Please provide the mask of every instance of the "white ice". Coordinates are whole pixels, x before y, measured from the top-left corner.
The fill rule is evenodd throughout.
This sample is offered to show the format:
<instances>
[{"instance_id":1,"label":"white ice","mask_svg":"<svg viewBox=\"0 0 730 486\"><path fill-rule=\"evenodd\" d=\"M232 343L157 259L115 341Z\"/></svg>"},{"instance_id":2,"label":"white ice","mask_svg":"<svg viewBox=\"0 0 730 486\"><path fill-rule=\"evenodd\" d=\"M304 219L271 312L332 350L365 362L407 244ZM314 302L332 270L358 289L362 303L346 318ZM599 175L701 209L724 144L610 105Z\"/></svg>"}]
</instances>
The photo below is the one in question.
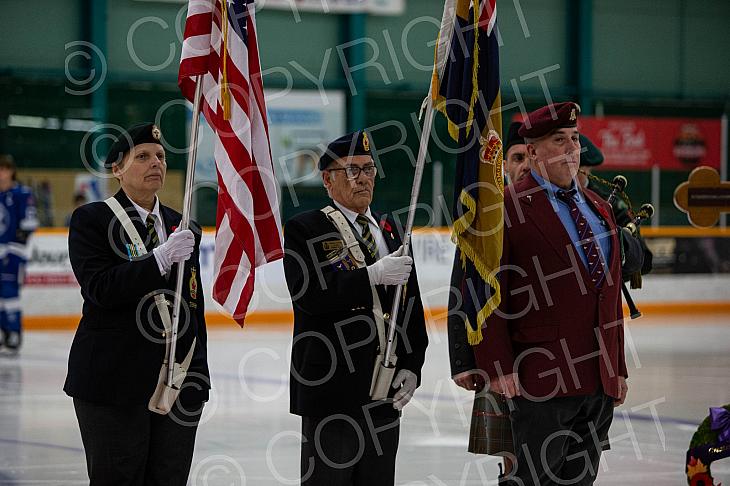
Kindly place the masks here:
<instances>
[{"instance_id":1,"label":"white ice","mask_svg":"<svg viewBox=\"0 0 730 486\"><path fill-rule=\"evenodd\" d=\"M604 454L597 485L686 485L684 473L685 455L691 436L710 407L730 403L730 332L726 316L688 316L679 318L646 318L627 324L627 358L629 366L629 396L626 404L616 409L611 435L614 439L611 450ZM209 351L214 391L200 426L189 485L259 485L298 484L300 418L288 414L288 350L291 340L290 332L281 326L268 331L260 327L245 329L210 330ZM0 357L0 485L46 484L59 485L88 483L82 446L70 398L61 391L72 332L27 332L20 357ZM397 484L410 486L475 485L496 484L497 458L466 453L472 395L456 387L449 379L447 341L442 327L435 326L430 333L430 343L421 386L404 412L397 466ZM730 483L730 458L711 465L716 482Z\"/></svg>"}]
</instances>

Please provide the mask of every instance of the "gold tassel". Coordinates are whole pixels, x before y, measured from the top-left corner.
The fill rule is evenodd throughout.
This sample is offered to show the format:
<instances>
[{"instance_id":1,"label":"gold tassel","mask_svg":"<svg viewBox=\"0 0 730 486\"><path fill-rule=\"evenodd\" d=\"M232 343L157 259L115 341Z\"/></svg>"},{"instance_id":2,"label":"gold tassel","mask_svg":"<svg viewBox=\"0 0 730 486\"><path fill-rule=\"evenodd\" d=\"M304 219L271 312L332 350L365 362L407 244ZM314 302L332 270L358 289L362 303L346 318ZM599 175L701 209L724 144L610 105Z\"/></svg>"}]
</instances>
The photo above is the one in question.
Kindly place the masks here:
<instances>
[{"instance_id":1,"label":"gold tassel","mask_svg":"<svg viewBox=\"0 0 730 486\"><path fill-rule=\"evenodd\" d=\"M468 318L465 323L467 334L468 342L471 346L475 346L479 344L483 340L482 329L478 326L475 331L470 324Z\"/></svg>"},{"instance_id":2,"label":"gold tassel","mask_svg":"<svg viewBox=\"0 0 730 486\"><path fill-rule=\"evenodd\" d=\"M221 12L222 16L221 20L222 26L222 48L223 54L222 65L221 98L223 109L223 116L224 120L230 120L231 116L231 108L230 93L227 76L227 49L228 27L227 4L227 0L222 0Z\"/></svg>"},{"instance_id":3,"label":"gold tassel","mask_svg":"<svg viewBox=\"0 0 730 486\"><path fill-rule=\"evenodd\" d=\"M642 287L642 276L640 272L637 272L632 275L631 274L630 285L631 289L641 289Z\"/></svg>"}]
</instances>

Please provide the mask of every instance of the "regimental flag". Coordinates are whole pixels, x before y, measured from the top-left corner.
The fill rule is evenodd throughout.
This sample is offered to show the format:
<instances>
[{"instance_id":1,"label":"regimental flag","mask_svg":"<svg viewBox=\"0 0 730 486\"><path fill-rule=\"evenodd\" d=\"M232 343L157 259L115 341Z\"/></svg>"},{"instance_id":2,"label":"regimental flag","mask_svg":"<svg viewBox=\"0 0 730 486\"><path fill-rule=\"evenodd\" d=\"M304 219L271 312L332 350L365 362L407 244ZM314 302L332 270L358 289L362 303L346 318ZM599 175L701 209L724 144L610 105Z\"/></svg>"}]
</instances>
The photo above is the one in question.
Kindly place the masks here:
<instances>
[{"instance_id":1,"label":"regimental flag","mask_svg":"<svg viewBox=\"0 0 730 486\"><path fill-rule=\"evenodd\" d=\"M189 0L178 82L184 96L193 102L196 76L202 75L202 94L201 110L216 135L214 155L217 169L218 191L214 268L213 298L226 309L242 327L253 291L255 268L283 257L283 251L277 194L278 184L273 171L255 25L254 0Z\"/></svg>"},{"instance_id":2,"label":"regimental flag","mask_svg":"<svg viewBox=\"0 0 730 486\"><path fill-rule=\"evenodd\" d=\"M470 344L478 344L482 338L481 329L487 318L500 302L499 284L495 275L499 266L502 253L504 191L502 169L501 112L498 47L496 35L496 0L450 0L446 4L437 46L431 94L434 100L434 107L447 117L450 134L460 145L456 163L454 221L452 238L457 246L456 255L461 261L461 268L456 264L452 278L452 286L461 291L462 299L460 310L465 316L465 323Z\"/></svg>"}]
</instances>

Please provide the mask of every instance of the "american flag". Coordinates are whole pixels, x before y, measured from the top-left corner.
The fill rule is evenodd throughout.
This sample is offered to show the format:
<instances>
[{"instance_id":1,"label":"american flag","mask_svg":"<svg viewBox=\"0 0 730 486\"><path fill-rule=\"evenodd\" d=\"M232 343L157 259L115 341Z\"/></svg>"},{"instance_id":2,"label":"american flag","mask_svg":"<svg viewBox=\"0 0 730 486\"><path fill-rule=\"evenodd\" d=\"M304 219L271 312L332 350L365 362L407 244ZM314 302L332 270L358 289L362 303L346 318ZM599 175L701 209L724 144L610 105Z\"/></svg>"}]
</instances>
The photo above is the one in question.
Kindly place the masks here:
<instances>
[{"instance_id":1,"label":"american flag","mask_svg":"<svg viewBox=\"0 0 730 486\"><path fill-rule=\"evenodd\" d=\"M278 184L273 170L255 24L254 0L189 0L178 82L184 97L193 102L197 76L202 75L202 91L201 110L216 135L214 155L216 162L218 189L214 267L213 298L242 326L253 291L255 268L283 257L281 230L277 194Z\"/></svg>"}]
</instances>

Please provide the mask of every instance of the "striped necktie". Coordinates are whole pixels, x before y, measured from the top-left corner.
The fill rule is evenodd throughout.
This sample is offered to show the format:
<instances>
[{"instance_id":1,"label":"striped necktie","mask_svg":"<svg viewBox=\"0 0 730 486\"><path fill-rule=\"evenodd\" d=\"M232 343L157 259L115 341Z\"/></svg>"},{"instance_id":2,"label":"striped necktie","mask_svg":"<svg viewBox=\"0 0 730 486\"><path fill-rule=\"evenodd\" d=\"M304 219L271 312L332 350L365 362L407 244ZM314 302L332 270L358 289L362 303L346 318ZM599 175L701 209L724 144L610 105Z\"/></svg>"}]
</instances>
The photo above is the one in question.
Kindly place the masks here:
<instances>
[{"instance_id":1,"label":"striped necktie","mask_svg":"<svg viewBox=\"0 0 730 486\"><path fill-rule=\"evenodd\" d=\"M577 190L574 188L568 191L560 190L555 193L557 197L568 205L571 216L575 224L579 237L579 243L587 261L589 274L592 281L596 287L600 287L604 279L603 263L597 241L591 228L582 212L580 211L574 198Z\"/></svg>"},{"instance_id":2,"label":"striped necktie","mask_svg":"<svg viewBox=\"0 0 730 486\"><path fill-rule=\"evenodd\" d=\"M371 233L368 220L366 216L362 214L358 214L356 218L356 222L361 226L362 230L362 238L365 243L368 250L373 258L377 260L378 258L378 248L372 233Z\"/></svg>"},{"instance_id":3,"label":"striped necktie","mask_svg":"<svg viewBox=\"0 0 730 486\"><path fill-rule=\"evenodd\" d=\"M149 213L146 219L146 226L148 234L147 242L146 246L149 252L150 251L159 245L159 236L155 228L156 217L151 213Z\"/></svg>"}]
</instances>

